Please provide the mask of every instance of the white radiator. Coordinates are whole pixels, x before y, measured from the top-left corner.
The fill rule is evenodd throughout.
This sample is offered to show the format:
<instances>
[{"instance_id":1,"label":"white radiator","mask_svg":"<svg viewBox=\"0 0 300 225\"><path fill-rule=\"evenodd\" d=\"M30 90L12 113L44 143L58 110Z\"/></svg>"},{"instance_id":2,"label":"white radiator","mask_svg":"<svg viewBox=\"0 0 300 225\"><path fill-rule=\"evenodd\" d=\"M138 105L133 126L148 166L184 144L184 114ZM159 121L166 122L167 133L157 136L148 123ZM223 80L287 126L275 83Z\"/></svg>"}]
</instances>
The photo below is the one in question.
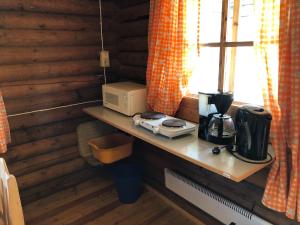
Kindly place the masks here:
<instances>
[{"instance_id":1,"label":"white radiator","mask_svg":"<svg viewBox=\"0 0 300 225\"><path fill-rule=\"evenodd\" d=\"M165 183L166 187L188 201L199 208L212 216L221 222L228 225L230 224L243 225L272 225L270 223L257 216L249 211L234 203L224 198L196 183L178 174L171 170L166 168L165 171Z\"/></svg>"}]
</instances>

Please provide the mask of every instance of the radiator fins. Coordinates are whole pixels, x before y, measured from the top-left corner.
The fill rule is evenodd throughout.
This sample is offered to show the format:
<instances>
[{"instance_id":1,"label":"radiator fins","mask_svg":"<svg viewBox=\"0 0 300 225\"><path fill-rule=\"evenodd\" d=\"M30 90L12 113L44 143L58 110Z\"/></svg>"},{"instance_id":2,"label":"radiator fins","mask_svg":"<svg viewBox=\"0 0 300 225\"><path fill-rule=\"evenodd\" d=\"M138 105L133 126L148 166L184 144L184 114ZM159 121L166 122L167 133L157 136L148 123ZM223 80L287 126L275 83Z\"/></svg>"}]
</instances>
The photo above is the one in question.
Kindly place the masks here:
<instances>
[{"instance_id":1,"label":"radiator fins","mask_svg":"<svg viewBox=\"0 0 300 225\"><path fill-rule=\"evenodd\" d=\"M175 193L184 198L199 208L206 212L210 214L217 219L226 224L230 224L232 222L236 223L238 225L244 225L248 224L255 225L272 225L270 223L256 216L256 215L233 202L232 202L208 189L182 176L171 170L166 168L165 171L165 175L166 187ZM229 219L227 218L222 219L220 215L212 215L209 208L207 208L207 202L200 205L196 202L201 200L201 193L203 198L205 197L209 197L209 204L215 204L215 208L226 207L232 211L232 220L230 221L225 221ZM185 190L191 187L199 192L199 196L189 196L192 194L186 192ZM235 221L244 221L239 223ZM214 199L217 203L213 202ZM183 182L184 184L180 183Z\"/></svg>"}]
</instances>

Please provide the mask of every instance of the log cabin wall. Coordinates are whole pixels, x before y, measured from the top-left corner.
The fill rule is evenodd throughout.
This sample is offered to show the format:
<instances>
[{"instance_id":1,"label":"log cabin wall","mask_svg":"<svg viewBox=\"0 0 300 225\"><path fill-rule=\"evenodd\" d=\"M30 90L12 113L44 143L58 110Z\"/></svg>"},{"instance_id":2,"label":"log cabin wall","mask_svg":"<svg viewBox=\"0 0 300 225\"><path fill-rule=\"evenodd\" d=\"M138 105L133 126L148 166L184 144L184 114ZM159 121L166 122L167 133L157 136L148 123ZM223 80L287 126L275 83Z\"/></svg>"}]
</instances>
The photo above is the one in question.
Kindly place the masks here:
<instances>
[{"instance_id":1,"label":"log cabin wall","mask_svg":"<svg viewBox=\"0 0 300 225\"><path fill-rule=\"evenodd\" d=\"M89 178L92 174L78 154L76 130L78 124L90 119L82 111L83 107L101 103L93 101L100 99L100 84L104 80L96 76L103 73L99 68L98 52L100 43L99 26L99 6L97 0L53 0L49 1L31 0L0 0L0 84L8 114L13 116L9 117L12 139L8 153L4 155L11 173L16 175L21 194L23 204L27 203L57 190ZM117 55L115 25L116 6L110 1L103 1L103 6L105 47L110 50L112 62ZM94 102L78 105L71 105L90 101ZM54 109L43 111L50 108Z\"/></svg>"},{"instance_id":2,"label":"log cabin wall","mask_svg":"<svg viewBox=\"0 0 300 225\"><path fill-rule=\"evenodd\" d=\"M145 83L145 79L147 60L147 49L148 51L147 42L148 25L149 11L149 1L145 0L128 0L130 1L115 0L118 7L119 11L117 18L119 24L118 35L119 39L117 47L118 47L118 66L116 69L120 79L129 79L141 83Z\"/></svg>"},{"instance_id":3,"label":"log cabin wall","mask_svg":"<svg viewBox=\"0 0 300 225\"><path fill-rule=\"evenodd\" d=\"M184 208L207 224L220 224L216 220L211 217L168 190L164 186L164 168L170 168L199 183L232 201L255 213L261 217L275 224L283 224L288 225L297 224L297 222L287 219L284 215L268 209L262 205L261 200L266 179L268 172L268 168L250 177L245 181L237 183L198 167L186 161L180 159L142 141L135 141L135 154L138 159L145 167L145 181L150 185ZM119 14L118 18L120 23L119 42L118 46L119 52L118 56L119 66L118 74L120 78L129 79L135 81L144 81L146 74L147 52L147 35L149 12L149 1L145 0L129 0L127 1L115 0L119 8ZM178 111L177 116L194 122L198 122L198 99L184 98Z\"/></svg>"}]
</instances>

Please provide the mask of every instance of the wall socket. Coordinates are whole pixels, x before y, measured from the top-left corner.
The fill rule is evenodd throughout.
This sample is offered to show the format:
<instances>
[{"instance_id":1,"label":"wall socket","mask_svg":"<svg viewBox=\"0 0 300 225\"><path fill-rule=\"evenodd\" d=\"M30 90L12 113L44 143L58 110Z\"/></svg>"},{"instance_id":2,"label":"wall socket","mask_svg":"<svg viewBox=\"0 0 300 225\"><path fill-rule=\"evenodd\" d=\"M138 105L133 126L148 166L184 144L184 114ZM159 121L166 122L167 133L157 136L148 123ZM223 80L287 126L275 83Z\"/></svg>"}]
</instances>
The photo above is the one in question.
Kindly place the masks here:
<instances>
[{"instance_id":1,"label":"wall socket","mask_svg":"<svg viewBox=\"0 0 300 225\"><path fill-rule=\"evenodd\" d=\"M100 52L100 67L110 67L109 52L110 51L102 50Z\"/></svg>"}]
</instances>

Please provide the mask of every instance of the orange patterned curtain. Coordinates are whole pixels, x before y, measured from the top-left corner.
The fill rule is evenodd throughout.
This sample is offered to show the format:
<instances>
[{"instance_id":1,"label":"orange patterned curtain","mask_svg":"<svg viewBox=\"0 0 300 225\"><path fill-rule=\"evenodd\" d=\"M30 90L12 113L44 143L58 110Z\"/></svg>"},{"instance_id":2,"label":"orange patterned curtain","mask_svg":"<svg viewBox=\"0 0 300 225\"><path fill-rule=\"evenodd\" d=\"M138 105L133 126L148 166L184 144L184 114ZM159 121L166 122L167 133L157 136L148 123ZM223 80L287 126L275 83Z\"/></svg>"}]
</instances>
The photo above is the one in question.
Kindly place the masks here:
<instances>
[{"instance_id":1,"label":"orange patterned curtain","mask_svg":"<svg viewBox=\"0 0 300 225\"><path fill-rule=\"evenodd\" d=\"M289 180L288 199L287 198L286 215L290 218L296 218L300 223L300 0L281 0L280 13L280 25L279 48L279 100L282 110L283 117L285 118L284 122L287 133L287 142L288 146L291 151L292 162Z\"/></svg>"},{"instance_id":2,"label":"orange patterned curtain","mask_svg":"<svg viewBox=\"0 0 300 225\"><path fill-rule=\"evenodd\" d=\"M189 78L192 72L192 65L197 54L197 42L199 33L196 31L200 28L197 26L199 21L198 12L200 5L199 0L150 0L150 7L149 30L148 42L149 52L147 68L147 99L148 107L152 110L165 113L169 115L174 115L178 108L181 100L187 89Z\"/></svg>"},{"instance_id":3,"label":"orange patterned curtain","mask_svg":"<svg viewBox=\"0 0 300 225\"><path fill-rule=\"evenodd\" d=\"M1 92L0 90L0 153L5 153L7 150L7 145L10 141L10 135L9 126L8 122L5 108Z\"/></svg>"},{"instance_id":4,"label":"orange patterned curtain","mask_svg":"<svg viewBox=\"0 0 300 225\"><path fill-rule=\"evenodd\" d=\"M300 190L299 167L300 159L299 152L300 130L300 26L300 17L299 0L263 0L261 1L256 1L256 10L259 27L257 40L255 45L258 55L258 63L260 70L260 78L264 84L263 90L265 107L271 112L273 117L271 131L271 137L272 145L275 151L276 158L269 174L263 199L263 204L270 208L280 212L285 212L289 218L296 218L300 221ZM287 172L287 147L291 148L292 154L292 166L291 171ZM288 183L288 177L290 182Z\"/></svg>"},{"instance_id":5,"label":"orange patterned curtain","mask_svg":"<svg viewBox=\"0 0 300 225\"><path fill-rule=\"evenodd\" d=\"M275 152L276 159L272 166L267 182L263 202L268 207L284 213L286 206L287 180L286 146L285 131L283 125L283 119L278 97L278 54L279 32L280 0L263 0L261 1L255 1L255 10L257 14L256 16L258 27L258 34L255 46L258 58L257 62L259 66L260 78L263 83L264 107L272 113L271 135L270 136L273 148Z\"/></svg>"}]
</instances>

